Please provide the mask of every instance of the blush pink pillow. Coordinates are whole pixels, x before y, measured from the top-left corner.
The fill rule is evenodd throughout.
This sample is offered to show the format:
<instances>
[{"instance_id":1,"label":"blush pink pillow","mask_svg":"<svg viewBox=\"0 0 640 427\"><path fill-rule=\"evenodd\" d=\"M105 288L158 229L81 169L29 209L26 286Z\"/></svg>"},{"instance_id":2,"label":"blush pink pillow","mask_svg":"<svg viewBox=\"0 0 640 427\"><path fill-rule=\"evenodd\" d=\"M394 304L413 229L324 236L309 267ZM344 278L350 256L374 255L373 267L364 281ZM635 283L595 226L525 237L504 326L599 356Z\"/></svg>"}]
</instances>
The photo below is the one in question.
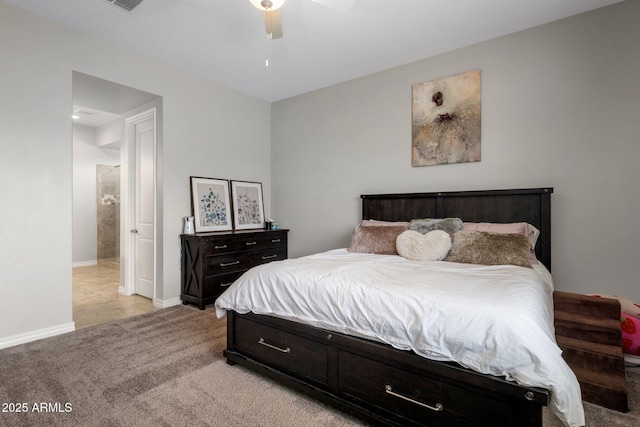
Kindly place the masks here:
<instances>
[{"instance_id":1,"label":"blush pink pillow","mask_svg":"<svg viewBox=\"0 0 640 427\"><path fill-rule=\"evenodd\" d=\"M360 224L360 226L369 227L374 226L404 226L408 228L410 223L409 222L399 221L392 221L370 220L362 220Z\"/></svg>"}]
</instances>

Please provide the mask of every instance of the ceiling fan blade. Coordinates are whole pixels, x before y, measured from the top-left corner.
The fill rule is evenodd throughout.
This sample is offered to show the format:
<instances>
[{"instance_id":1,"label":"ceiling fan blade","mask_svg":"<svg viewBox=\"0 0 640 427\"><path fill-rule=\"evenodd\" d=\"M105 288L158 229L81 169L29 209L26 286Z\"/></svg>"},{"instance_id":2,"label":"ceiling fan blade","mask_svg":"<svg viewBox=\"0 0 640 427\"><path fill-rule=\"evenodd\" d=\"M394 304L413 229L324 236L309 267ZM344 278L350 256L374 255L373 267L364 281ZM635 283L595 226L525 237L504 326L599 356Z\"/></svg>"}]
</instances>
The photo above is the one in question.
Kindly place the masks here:
<instances>
[{"instance_id":1,"label":"ceiling fan blade","mask_svg":"<svg viewBox=\"0 0 640 427\"><path fill-rule=\"evenodd\" d=\"M311 1L325 6L343 11L343 12L347 12L351 10L356 0L309 0Z\"/></svg>"},{"instance_id":2,"label":"ceiling fan blade","mask_svg":"<svg viewBox=\"0 0 640 427\"><path fill-rule=\"evenodd\" d=\"M275 39L283 37L283 34L279 10L274 10L272 11L265 11L264 14L266 31L271 39Z\"/></svg>"}]
</instances>

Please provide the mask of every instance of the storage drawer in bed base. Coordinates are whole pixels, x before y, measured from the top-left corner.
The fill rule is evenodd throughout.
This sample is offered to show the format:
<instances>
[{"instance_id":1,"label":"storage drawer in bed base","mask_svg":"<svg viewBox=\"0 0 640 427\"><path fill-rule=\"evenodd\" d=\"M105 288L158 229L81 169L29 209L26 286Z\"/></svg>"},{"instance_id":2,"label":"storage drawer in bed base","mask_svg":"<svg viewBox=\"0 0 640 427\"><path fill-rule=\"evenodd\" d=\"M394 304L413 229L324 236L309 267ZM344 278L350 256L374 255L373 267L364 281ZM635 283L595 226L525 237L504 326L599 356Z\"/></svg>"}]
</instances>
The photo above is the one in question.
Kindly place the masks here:
<instances>
[{"instance_id":1,"label":"storage drawer in bed base","mask_svg":"<svg viewBox=\"0 0 640 427\"><path fill-rule=\"evenodd\" d=\"M548 391L536 388L524 387L505 380L465 369L456 364L430 361L409 352L397 350L383 344L318 329L280 319L250 314L241 315L228 311L227 349L224 354L229 364L237 363L276 380L286 385L375 425L422 426L542 426L542 406L546 405L549 397ZM279 340L307 345L313 341L318 348L326 348L326 366L315 366L311 375L306 368L285 363L246 349L248 340L258 339L271 336ZM245 337L249 325L260 324L260 337ZM292 344L291 351L296 351Z\"/></svg>"}]
</instances>

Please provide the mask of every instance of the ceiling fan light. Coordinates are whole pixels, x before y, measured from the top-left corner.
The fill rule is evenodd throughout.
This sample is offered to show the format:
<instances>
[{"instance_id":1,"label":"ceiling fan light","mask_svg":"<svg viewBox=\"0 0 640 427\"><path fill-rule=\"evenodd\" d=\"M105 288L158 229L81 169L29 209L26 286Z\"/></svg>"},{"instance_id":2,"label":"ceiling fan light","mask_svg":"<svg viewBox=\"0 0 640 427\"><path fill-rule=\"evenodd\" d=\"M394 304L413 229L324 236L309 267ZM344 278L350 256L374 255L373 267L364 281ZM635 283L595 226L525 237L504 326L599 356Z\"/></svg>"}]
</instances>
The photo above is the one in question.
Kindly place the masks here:
<instances>
[{"instance_id":1,"label":"ceiling fan light","mask_svg":"<svg viewBox=\"0 0 640 427\"><path fill-rule=\"evenodd\" d=\"M280 8L285 2L287 0L250 0L251 3L258 9L263 10L261 11L270 10L276 10ZM270 6L267 4L271 4Z\"/></svg>"}]
</instances>

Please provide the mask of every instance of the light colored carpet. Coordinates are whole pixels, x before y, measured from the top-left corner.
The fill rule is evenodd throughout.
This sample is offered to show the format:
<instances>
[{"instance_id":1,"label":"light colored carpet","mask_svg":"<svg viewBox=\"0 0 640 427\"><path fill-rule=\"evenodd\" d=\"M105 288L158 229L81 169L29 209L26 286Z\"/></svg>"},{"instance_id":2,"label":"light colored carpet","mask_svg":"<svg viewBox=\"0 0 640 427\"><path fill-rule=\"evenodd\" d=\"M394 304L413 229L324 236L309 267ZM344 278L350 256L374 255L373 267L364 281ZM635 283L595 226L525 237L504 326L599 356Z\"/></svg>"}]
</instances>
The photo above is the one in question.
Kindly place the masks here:
<instances>
[{"instance_id":1,"label":"light colored carpet","mask_svg":"<svg viewBox=\"0 0 640 427\"><path fill-rule=\"evenodd\" d=\"M178 306L135 317L84 329L68 334L0 350L0 426L270 426L294 427L321 426L363 426L361 422L237 366L228 366L222 355L226 342L225 320L217 320L212 309L201 311L191 306ZM640 372L630 372L627 377L629 382L631 413L623 414L585 403L588 426L636 426L639 409ZM24 406L27 412L4 412L10 404ZM559 426L555 419L545 411L545 427Z\"/></svg>"}]
</instances>

